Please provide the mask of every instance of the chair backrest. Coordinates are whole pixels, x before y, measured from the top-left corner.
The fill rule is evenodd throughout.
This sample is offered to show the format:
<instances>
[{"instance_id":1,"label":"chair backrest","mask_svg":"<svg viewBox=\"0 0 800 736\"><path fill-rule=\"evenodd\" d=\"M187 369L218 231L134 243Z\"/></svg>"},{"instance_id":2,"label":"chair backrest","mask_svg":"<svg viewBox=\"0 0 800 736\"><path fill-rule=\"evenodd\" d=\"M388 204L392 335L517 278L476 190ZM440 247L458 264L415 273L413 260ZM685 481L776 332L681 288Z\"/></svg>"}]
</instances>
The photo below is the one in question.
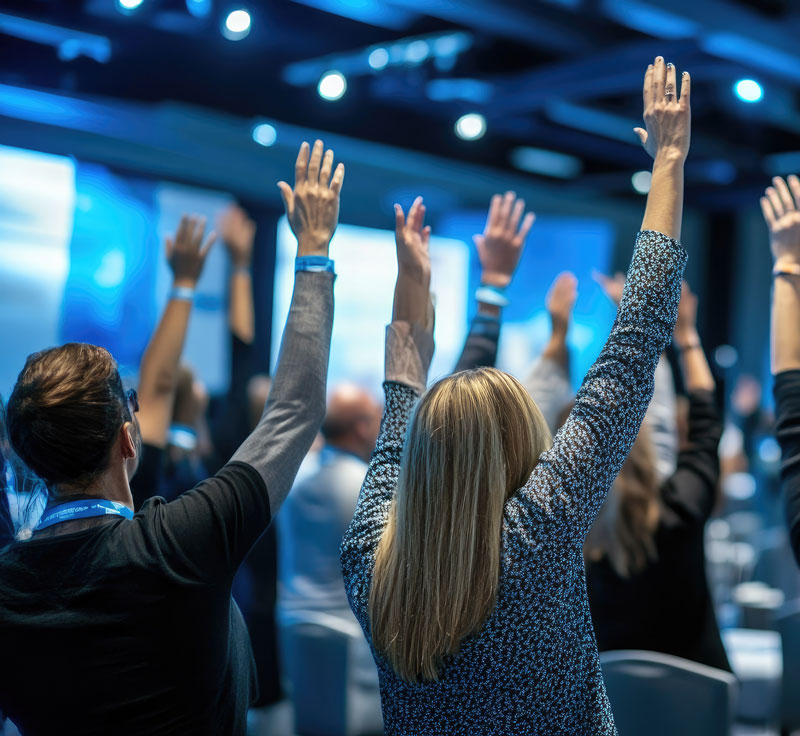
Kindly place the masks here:
<instances>
[{"instance_id":1,"label":"chair backrest","mask_svg":"<svg viewBox=\"0 0 800 736\"><path fill-rule=\"evenodd\" d=\"M800 598L786 605L780 614L775 619L776 626L781 636L782 644L783 673L781 688L781 726L788 731L800 728L800 666Z\"/></svg>"},{"instance_id":2,"label":"chair backrest","mask_svg":"<svg viewBox=\"0 0 800 736\"><path fill-rule=\"evenodd\" d=\"M282 627L281 635L283 642L283 666L292 685L292 697L295 719L294 731L299 736L344 736L348 733L347 704L347 681L349 636L344 632L313 622L302 622Z\"/></svg>"},{"instance_id":3,"label":"chair backrest","mask_svg":"<svg viewBox=\"0 0 800 736\"><path fill-rule=\"evenodd\" d=\"M628 650L602 653L600 658L607 692L620 736L637 736L642 733L651 736L729 736L733 725L735 708L736 680L732 674L676 657L654 652Z\"/></svg>"}]
</instances>

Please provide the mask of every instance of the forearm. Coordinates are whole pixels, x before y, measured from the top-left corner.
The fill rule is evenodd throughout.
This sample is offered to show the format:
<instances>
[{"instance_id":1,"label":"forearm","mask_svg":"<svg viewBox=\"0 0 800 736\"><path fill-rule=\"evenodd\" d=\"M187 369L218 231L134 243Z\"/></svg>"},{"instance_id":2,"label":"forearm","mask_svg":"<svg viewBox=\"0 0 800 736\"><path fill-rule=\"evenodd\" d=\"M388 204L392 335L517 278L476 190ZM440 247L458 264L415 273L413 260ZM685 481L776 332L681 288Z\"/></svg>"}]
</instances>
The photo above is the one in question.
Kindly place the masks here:
<instances>
[{"instance_id":1,"label":"forearm","mask_svg":"<svg viewBox=\"0 0 800 736\"><path fill-rule=\"evenodd\" d=\"M253 342L255 333L255 320L252 287L252 280L250 272L244 268L236 268L231 277L229 291L230 295L229 316L229 326L231 333L243 342L249 344Z\"/></svg>"},{"instance_id":2,"label":"forearm","mask_svg":"<svg viewBox=\"0 0 800 736\"><path fill-rule=\"evenodd\" d=\"M779 275L774 278L771 317L771 365L772 373L776 375L785 371L800 369L800 276L787 276Z\"/></svg>"},{"instance_id":3,"label":"forearm","mask_svg":"<svg viewBox=\"0 0 800 736\"><path fill-rule=\"evenodd\" d=\"M542 358L549 360L558 365L564 372L568 381L570 376L570 369L569 352L567 344L567 337L568 325L559 323L553 322L551 333L548 341L542 354Z\"/></svg>"},{"instance_id":4,"label":"forearm","mask_svg":"<svg viewBox=\"0 0 800 736\"><path fill-rule=\"evenodd\" d=\"M254 467L264 479L269 496L270 507L273 517L288 493L301 462L313 442L325 413L326 385L333 315L333 274L328 272L311 272L301 271L296 274L295 287L270 393L261 419L256 428L233 456L232 460L244 462Z\"/></svg>"},{"instance_id":5,"label":"forearm","mask_svg":"<svg viewBox=\"0 0 800 736\"><path fill-rule=\"evenodd\" d=\"M473 319L461 354L454 369L454 373L480 367L494 367L496 363L500 331L499 308L479 303L478 313ZM481 308L485 306L498 311L496 316Z\"/></svg>"},{"instance_id":6,"label":"forearm","mask_svg":"<svg viewBox=\"0 0 800 736\"><path fill-rule=\"evenodd\" d=\"M776 409L776 435L782 451L781 475L782 489L791 541L798 563L800 563L800 372L794 369L778 373L775 378L774 390Z\"/></svg>"},{"instance_id":7,"label":"forearm","mask_svg":"<svg viewBox=\"0 0 800 736\"><path fill-rule=\"evenodd\" d=\"M184 344L192 308L192 302L184 299L170 299L145 351L141 362L138 394L141 408L138 416L143 442L159 447L164 447L171 416L172 402L177 376L178 367ZM193 288L193 284L183 284L176 282L175 287Z\"/></svg>"},{"instance_id":8,"label":"forearm","mask_svg":"<svg viewBox=\"0 0 800 736\"><path fill-rule=\"evenodd\" d=\"M714 392L715 382L701 344L699 336L696 330L691 330L675 336L675 343L679 353L680 365L684 383L687 392L704 391Z\"/></svg>"},{"instance_id":9,"label":"forearm","mask_svg":"<svg viewBox=\"0 0 800 736\"><path fill-rule=\"evenodd\" d=\"M676 154L658 154L654 162L650 189L641 229L645 231L650 230L660 232L676 240L680 241L683 203L684 177L684 168L683 159Z\"/></svg>"}]
</instances>

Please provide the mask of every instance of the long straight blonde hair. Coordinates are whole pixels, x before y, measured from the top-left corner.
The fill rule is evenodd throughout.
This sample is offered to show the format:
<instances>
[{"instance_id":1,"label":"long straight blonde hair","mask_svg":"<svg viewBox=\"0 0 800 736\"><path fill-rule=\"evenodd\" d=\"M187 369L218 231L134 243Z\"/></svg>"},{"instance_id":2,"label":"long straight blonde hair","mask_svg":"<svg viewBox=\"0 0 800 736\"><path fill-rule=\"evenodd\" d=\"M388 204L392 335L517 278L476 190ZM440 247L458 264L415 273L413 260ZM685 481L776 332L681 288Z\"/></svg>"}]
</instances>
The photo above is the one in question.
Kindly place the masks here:
<instances>
[{"instance_id":1,"label":"long straight blonde hair","mask_svg":"<svg viewBox=\"0 0 800 736\"><path fill-rule=\"evenodd\" d=\"M398 676L405 681L436 680L443 656L457 652L463 639L480 628L495 607L499 575L502 514L506 500L526 483L541 453L551 446L550 433L543 416L523 386L510 375L489 367L457 373L436 383L422 397L411 420L402 458L396 494L376 555L368 609L375 648L388 659Z\"/></svg>"}]
</instances>

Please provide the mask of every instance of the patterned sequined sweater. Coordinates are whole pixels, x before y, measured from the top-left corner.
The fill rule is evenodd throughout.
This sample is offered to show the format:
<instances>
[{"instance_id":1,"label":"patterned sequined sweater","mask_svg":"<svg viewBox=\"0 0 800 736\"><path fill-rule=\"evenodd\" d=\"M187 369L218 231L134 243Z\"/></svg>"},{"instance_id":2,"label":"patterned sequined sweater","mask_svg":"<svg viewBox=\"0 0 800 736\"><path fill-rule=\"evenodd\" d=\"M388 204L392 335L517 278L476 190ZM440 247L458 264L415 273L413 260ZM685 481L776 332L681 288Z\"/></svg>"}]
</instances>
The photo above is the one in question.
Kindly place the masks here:
<instances>
[{"instance_id":1,"label":"patterned sequined sweater","mask_svg":"<svg viewBox=\"0 0 800 736\"><path fill-rule=\"evenodd\" d=\"M397 677L388 661L372 647L379 674L386 734L407 736L488 735L589 736L617 734L604 686L587 597L582 548L587 533L636 436L653 391L653 376L659 356L670 340L675 322L686 255L679 243L655 231L639 232L619 312L605 347L586 376L568 420L556 436L551 449L542 454L526 485L509 498L504 508L499 586L496 606L480 630L462 641L459 652L444 658L437 681L410 684ZM386 402L380 435L361 491L355 515L342 543L341 558L348 600L370 643L371 639L367 606L377 545L384 530L396 484L408 422L419 395L407 385L384 383Z\"/></svg>"}]
</instances>

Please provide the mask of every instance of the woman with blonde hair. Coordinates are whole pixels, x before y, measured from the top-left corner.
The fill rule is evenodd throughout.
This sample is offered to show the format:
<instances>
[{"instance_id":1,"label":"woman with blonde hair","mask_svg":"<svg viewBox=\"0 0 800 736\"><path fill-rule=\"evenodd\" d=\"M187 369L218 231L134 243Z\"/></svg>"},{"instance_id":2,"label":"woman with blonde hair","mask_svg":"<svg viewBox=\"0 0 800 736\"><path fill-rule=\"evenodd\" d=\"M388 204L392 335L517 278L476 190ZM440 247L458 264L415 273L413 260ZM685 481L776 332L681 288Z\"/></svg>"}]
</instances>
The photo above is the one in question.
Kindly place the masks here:
<instances>
[{"instance_id":1,"label":"woman with blonde hair","mask_svg":"<svg viewBox=\"0 0 800 736\"><path fill-rule=\"evenodd\" d=\"M552 445L542 415L518 381L494 369L476 369L445 378L424 393L433 346L428 228L423 228L424 208L418 199L406 220L398 206L396 228L398 272L392 323L386 332L386 403L381 432L351 525L342 543L342 564L349 601L372 646L379 673L386 734L616 734L604 687L587 598L582 550L585 537L636 436L652 391L655 366L674 326L686 254L678 243L682 210L683 166L689 145L689 76L685 73L678 99L675 68L659 57L647 69L644 85L645 128L635 130L654 162L651 189L618 316L603 351L585 379L569 418ZM521 212L506 212L497 226L516 230Z\"/></svg>"}]
</instances>

